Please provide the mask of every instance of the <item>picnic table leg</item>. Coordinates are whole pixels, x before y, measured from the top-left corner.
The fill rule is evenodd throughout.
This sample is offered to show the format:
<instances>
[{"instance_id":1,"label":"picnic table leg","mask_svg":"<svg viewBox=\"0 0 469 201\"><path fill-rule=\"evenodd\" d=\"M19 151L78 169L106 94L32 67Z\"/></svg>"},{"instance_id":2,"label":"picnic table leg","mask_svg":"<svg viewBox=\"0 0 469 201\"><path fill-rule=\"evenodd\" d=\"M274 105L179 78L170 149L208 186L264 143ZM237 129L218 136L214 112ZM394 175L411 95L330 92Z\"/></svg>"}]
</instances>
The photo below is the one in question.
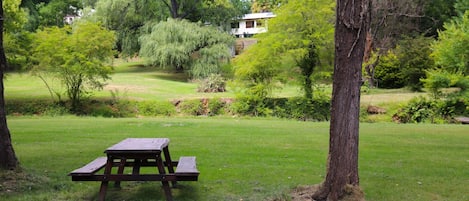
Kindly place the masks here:
<instances>
[{"instance_id":1,"label":"picnic table leg","mask_svg":"<svg viewBox=\"0 0 469 201\"><path fill-rule=\"evenodd\" d=\"M104 172L104 179L101 183L99 195L99 201L104 201L109 181L108 180L107 176L109 176L111 172L113 164L113 161L112 157L108 157L106 165Z\"/></svg>"},{"instance_id":2,"label":"picnic table leg","mask_svg":"<svg viewBox=\"0 0 469 201\"><path fill-rule=\"evenodd\" d=\"M133 168L132 173L134 175L138 175L140 172L141 163L144 161L141 159L135 159Z\"/></svg>"},{"instance_id":3,"label":"picnic table leg","mask_svg":"<svg viewBox=\"0 0 469 201\"><path fill-rule=\"evenodd\" d=\"M165 196L167 201L173 201L170 186L168 181L164 181L164 176L163 178L162 184L165 194ZM165 173L164 163L163 162L161 156L157 156L156 160L158 168L159 173L164 175Z\"/></svg>"},{"instance_id":4,"label":"picnic table leg","mask_svg":"<svg viewBox=\"0 0 469 201\"><path fill-rule=\"evenodd\" d=\"M123 173L126 161L126 158L121 158L120 161L118 168L118 175L122 175ZM114 187L116 188L120 188L120 181L115 181Z\"/></svg>"},{"instance_id":5,"label":"picnic table leg","mask_svg":"<svg viewBox=\"0 0 469 201\"><path fill-rule=\"evenodd\" d=\"M172 161L170 155L168 146L167 146L163 148L163 151L166 163L168 167L168 172L170 173L174 173L174 167L172 163ZM177 183L177 181L173 181L172 184L173 187L175 187Z\"/></svg>"}]
</instances>

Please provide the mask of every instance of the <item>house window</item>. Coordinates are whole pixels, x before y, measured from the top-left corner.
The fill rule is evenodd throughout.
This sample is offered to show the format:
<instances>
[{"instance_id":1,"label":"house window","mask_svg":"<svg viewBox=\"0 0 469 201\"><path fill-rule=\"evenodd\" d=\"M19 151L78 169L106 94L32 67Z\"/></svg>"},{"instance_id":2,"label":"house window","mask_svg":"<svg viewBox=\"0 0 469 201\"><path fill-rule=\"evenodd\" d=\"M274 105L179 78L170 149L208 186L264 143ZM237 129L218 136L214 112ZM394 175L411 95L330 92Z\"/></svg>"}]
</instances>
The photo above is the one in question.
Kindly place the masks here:
<instances>
[{"instance_id":1,"label":"house window","mask_svg":"<svg viewBox=\"0 0 469 201\"><path fill-rule=\"evenodd\" d=\"M250 20L252 21L246 21L246 28L254 28L254 21Z\"/></svg>"}]
</instances>

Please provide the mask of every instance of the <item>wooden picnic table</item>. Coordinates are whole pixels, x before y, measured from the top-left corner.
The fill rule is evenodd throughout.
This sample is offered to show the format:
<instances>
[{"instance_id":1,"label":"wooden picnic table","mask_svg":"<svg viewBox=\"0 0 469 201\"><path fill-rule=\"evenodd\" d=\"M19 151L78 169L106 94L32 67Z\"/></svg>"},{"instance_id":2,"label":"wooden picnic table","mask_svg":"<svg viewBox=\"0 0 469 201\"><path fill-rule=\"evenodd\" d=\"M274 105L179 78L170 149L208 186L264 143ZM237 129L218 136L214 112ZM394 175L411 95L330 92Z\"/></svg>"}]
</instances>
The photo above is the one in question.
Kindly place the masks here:
<instances>
[{"instance_id":1,"label":"wooden picnic table","mask_svg":"<svg viewBox=\"0 0 469 201\"><path fill-rule=\"evenodd\" d=\"M104 152L107 156L98 158L84 166L71 172L70 175L73 181L101 181L99 200L104 201L107 189L110 181L114 181L116 187L119 187L121 181L161 181L167 201L173 201L169 181L174 187L177 181L197 181L199 173L196 167L195 157L180 157L179 161L172 161L169 150L169 138L128 138L106 149ZM155 174L140 174L140 167L155 167ZM126 174L123 172L125 167L132 167L132 174ZM104 168L104 173L98 175L97 172ZM113 171L113 168L117 168L117 171Z\"/></svg>"}]
</instances>

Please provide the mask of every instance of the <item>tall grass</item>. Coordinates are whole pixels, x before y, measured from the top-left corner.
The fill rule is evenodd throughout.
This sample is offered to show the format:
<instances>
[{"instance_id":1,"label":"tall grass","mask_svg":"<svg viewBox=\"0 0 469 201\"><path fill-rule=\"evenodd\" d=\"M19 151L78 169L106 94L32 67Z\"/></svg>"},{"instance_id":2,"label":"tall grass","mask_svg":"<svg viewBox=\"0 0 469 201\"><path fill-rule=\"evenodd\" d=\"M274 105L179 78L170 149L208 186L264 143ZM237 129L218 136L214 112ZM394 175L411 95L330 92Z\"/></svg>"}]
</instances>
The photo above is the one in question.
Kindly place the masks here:
<instances>
[{"instance_id":1,"label":"tall grass","mask_svg":"<svg viewBox=\"0 0 469 201\"><path fill-rule=\"evenodd\" d=\"M267 119L209 118L137 118L115 119L67 117L9 117L9 124L15 149L23 168L30 176L29 182L23 182L16 192L1 191L0 200L95 200L100 186L97 182L72 182L67 175L70 171L81 166L102 154L106 148L127 137L167 137L171 139L170 148L173 159L185 155L197 156L198 168L201 172L199 182L180 182L180 187L174 190L175 200L182 201L196 200L201 201L251 201L288 198L289 191L299 185L317 184L324 179L328 147L328 134L329 126L327 122L320 123ZM365 192L367 200L378 201L412 200L416 201L443 200L459 201L468 200L467 187L469 183L469 164L468 127L463 125L437 125L419 124L407 125L380 123L376 124L361 124L360 133L360 158L359 165L361 185ZM108 193L108 200L164 200L163 192L158 182L123 182L122 189L111 189Z\"/></svg>"}]
</instances>

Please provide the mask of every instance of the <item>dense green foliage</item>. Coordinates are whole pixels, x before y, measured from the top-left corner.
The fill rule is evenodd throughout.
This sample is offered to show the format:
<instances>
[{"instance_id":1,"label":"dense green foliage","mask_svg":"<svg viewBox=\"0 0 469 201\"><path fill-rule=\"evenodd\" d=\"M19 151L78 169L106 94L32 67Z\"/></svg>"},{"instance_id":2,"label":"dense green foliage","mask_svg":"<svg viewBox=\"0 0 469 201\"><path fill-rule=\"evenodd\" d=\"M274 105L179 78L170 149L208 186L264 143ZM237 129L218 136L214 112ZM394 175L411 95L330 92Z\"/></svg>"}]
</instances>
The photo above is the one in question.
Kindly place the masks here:
<instances>
[{"instance_id":1,"label":"dense green foliage","mask_svg":"<svg viewBox=\"0 0 469 201\"><path fill-rule=\"evenodd\" d=\"M312 76L316 70L330 70L332 65L332 59L333 15L334 2L329 0L323 1L291 1L279 7L276 11L277 17L269 20L269 30L266 34L261 34L257 37L259 41L240 55L234 59L235 78L238 84L246 88L238 98L238 101L246 101L238 108L242 111L246 110L250 113L264 115L271 112L261 108L266 108L266 99L278 81L290 80L292 78L298 80L303 89L306 99L312 101L314 80Z\"/></svg>"},{"instance_id":2,"label":"dense green foliage","mask_svg":"<svg viewBox=\"0 0 469 201\"><path fill-rule=\"evenodd\" d=\"M404 79L405 86L409 88L414 91L421 91L423 86L421 79L425 79L426 73L425 75L426 70L430 69L434 67L434 63L430 56L432 50L430 46L433 41L433 39L421 36L417 37L411 38L406 38L400 41L397 47L397 52L399 59L399 68L401 69Z\"/></svg>"},{"instance_id":3,"label":"dense green foliage","mask_svg":"<svg viewBox=\"0 0 469 201\"><path fill-rule=\"evenodd\" d=\"M238 17L248 12L247 8L249 7L248 2L237 0L219 0L215 1L207 0L196 1L190 0L156 0L152 1L148 0L141 1L123 0L98 0L96 3L96 12L93 14L97 21L101 21L107 28L116 32L117 38L117 45L118 49L123 56L135 56L139 52L141 43L137 42L139 37L147 32L142 32L142 29L145 24L158 22L167 20L168 18L179 19L184 19L191 22L202 22L220 27L224 30L229 26L231 19Z\"/></svg>"},{"instance_id":4,"label":"dense green foliage","mask_svg":"<svg viewBox=\"0 0 469 201\"><path fill-rule=\"evenodd\" d=\"M72 27L68 27L60 28L56 27L46 28L40 31L35 35L34 44L34 59L36 64L33 69L36 75L41 76L43 72L52 74L57 79L65 86L66 95L72 103L72 110L76 110L80 103L81 99L85 96L89 89L102 89L104 81L108 79L112 69L104 63L114 54L113 49L115 40L113 32L108 31L96 24L85 22L77 23ZM52 96L57 94L59 101L61 100L60 92L52 92L53 88L49 88ZM43 81L49 86L44 78Z\"/></svg>"},{"instance_id":5,"label":"dense green foliage","mask_svg":"<svg viewBox=\"0 0 469 201\"><path fill-rule=\"evenodd\" d=\"M4 34L3 43L8 63L9 70L19 70L23 68L28 64L30 57L30 52L32 40L31 38L31 34L23 29L27 21L27 15L24 9L20 8L19 6L21 2L20 0L7 0L3 2L5 16L4 17Z\"/></svg>"},{"instance_id":6,"label":"dense green foliage","mask_svg":"<svg viewBox=\"0 0 469 201\"><path fill-rule=\"evenodd\" d=\"M377 60L374 68L374 78L378 83L378 87L385 88L396 88L407 87L414 91L418 91L422 90L423 84L420 80L425 78L426 74L426 70L434 68L434 63L430 56L432 51L431 46L433 39L421 36L416 37L407 37L401 40L396 47L390 50L385 54L380 55L378 59L375 54L370 61Z\"/></svg>"},{"instance_id":7,"label":"dense green foliage","mask_svg":"<svg viewBox=\"0 0 469 201\"><path fill-rule=\"evenodd\" d=\"M330 80L332 61L333 1L296 1L262 0L250 2L234 0L198 1L174 0L179 5L176 18L218 26L219 30L226 30L230 20L245 13L250 9L257 11L272 11L278 16L268 22L268 33L259 36L259 43L246 51L236 59L234 65L226 64L230 57L220 48L214 48L205 52L197 48L182 60L186 66L182 67L195 77L201 75L209 77L200 80L199 91L223 91L226 80L219 75L229 76L227 69L234 66L233 78L239 81L230 86L230 96L234 91L242 94L236 99L245 101L240 108L251 108L246 114L273 116L284 116L277 106L273 108L270 100L273 92L286 83L301 86L307 101L310 99L315 85L323 76ZM378 87L389 88L408 87L415 90L429 90L434 96L451 102L464 103L467 95L465 72L448 75L445 71L436 76L436 71L430 70L436 63L439 68L454 72L457 68L467 72L465 41L467 18L464 14L468 5L465 0L437 1L424 1L420 2L404 0L397 2L387 0L374 2L374 21L372 48L379 59L374 73L379 82ZM63 16L67 14L77 14L78 10L88 6L83 10L84 18L101 23L106 27L115 31L117 40L115 48L120 55L135 56L140 49L140 44L150 44L138 40L142 34L149 35L152 26L172 15L173 8L170 0L146 1L131 1L89 0L85 1L29 0L20 1L16 0L5 0L5 47L10 69L31 69L30 64L38 65L38 61L31 58L34 41L33 34L24 30L36 31L36 27L54 25L63 26ZM138 114L134 102L127 106L124 100L106 107L87 108L86 112L99 108L102 112L92 113L98 116L125 116ZM48 82L51 96L63 96L54 81L36 71L34 72ZM428 45L432 40L421 35L439 39L430 47ZM452 87L456 93L447 93L446 87ZM282 104L283 110L290 111L288 104ZM212 38L223 33L217 31L215 35L205 36ZM300 105L309 106L314 105L314 101ZM155 36L152 42L159 40L163 37ZM194 46L193 40L184 47ZM231 112L236 110L224 105ZM123 113L117 112L125 110L131 111ZM145 23L151 26L142 28ZM438 28L440 36L436 36ZM215 57L205 56L211 54ZM183 35L187 32L179 32ZM62 106L58 105L60 111Z\"/></svg>"},{"instance_id":8,"label":"dense green foliage","mask_svg":"<svg viewBox=\"0 0 469 201\"><path fill-rule=\"evenodd\" d=\"M76 15L82 7L81 1L77 0L23 0L21 4L22 7L25 8L28 14L28 21L25 26L26 30L30 31L34 31L40 27L55 26L61 27L65 25L64 21L64 17L68 15Z\"/></svg>"},{"instance_id":9,"label":"dense green foliage","mask_svg":"<svg viewBox=\"0 0 469 201\"><path fill-rule=\"evenodd\" d=\"M89 16L100 22L102 22L105 27L111 30L115 31L117 39L116 44L118 51L124 56L133 56L137 54L140 48L138 41L138 38L141 33L140 29L146 22L151 20L158 21L166 19L167 15L163 9L163 4L159 1L152 1L146 0L142 1L126 0L100 0L96 2L96 11L94 15Z\"/></svg>"},{"instance_id":10,"label":"dense green foliage","mask_svg":"<svg viewBox=\"0 0 469 201\"><path fill-rule=\"evenodd\" d=\"M397 112L393 117L394 120L401 123L441 123L454 122L453 118L459 116L469 115L469 102L467 101L469 96L464 97L466 98L451 96L445 99L430 99L423 97L414 98L410 101Z\"/></svg>"},{"instance_id":11,"label":"dense green foliage","mask_svg":"<svg viewBox=\"0 0 469 201\"><path fill-rule=\"evenodd\" d=\"M392 51L388 51L387 54L383 55L379 58L379 64L375 67L375 71L374 78L376 79L378 83L377 82L378 87L383 88L399 88L404 86L404 77L399 67L399 63L398 56Z\"/></svg>"},{"instance_id":12,"label":"dense green foliage","mask_svg":"<svg viewBox=\"0 0 469 201\"><path fill-rule=\"evenodd\" d=\"M211 74L217 74L221 73L221 66L229 60L231 56L230 47L234 42L232 36L217 30L213 27L205 26L201 24L192 23L185 20L181 20L169 19L168 21L164 21L154 24L148 24L144 34L139 39L141 45L140 56L145 57L149 64L163 67L168 67L180 71L186 70L194 78L203 78L207 77Z\"/></svg>"},{"instance_id":13,"label":"dense green foliage","mask_svg":"<svg viewBox=\"0 0 469 201\"><path fill-rule=\"evenodd\" d=\"M464 15L450 22L445 24L445 30L440 32L439 33L439 39L433 46L434 51L432 55L436 62L436 64L449 71L455 73L461 73L464 75L469 75L469 11L466 11Z\"/></svg>"}]
</instances>

